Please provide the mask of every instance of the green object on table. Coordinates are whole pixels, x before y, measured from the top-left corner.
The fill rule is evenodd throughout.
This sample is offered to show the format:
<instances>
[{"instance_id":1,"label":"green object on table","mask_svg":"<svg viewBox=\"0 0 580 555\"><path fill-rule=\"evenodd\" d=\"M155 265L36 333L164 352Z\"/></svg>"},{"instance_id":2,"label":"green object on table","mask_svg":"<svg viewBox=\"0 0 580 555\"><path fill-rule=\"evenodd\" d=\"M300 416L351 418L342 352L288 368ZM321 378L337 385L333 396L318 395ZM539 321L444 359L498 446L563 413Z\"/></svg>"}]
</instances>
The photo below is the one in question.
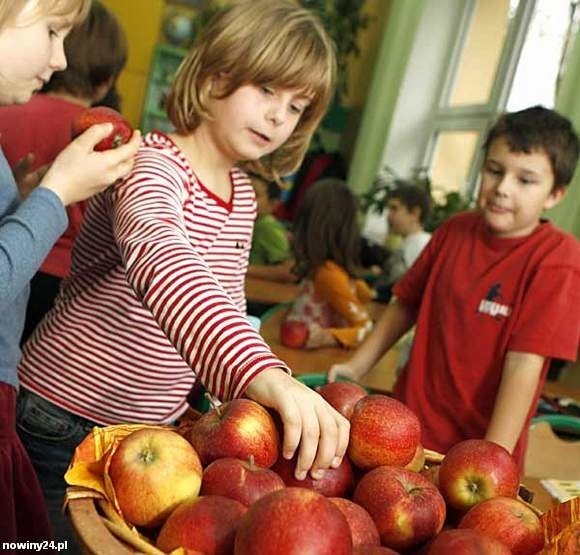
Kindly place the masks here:
<instances>
[{"instance_id":1,"label":"green object on table","mask_svg":"<svg viewBox=\"0 0 580 555\"><path fill-rule=\"evenodd\" d=\"M324 385L328 383L326 373L314 373L310 374L305 374L297 376L296 377L297 380L311 388L315 388ZM338 376L336 381L354 381L344 377Z\"/></svg>"},{"instance_id":2,"label":"green object on table","mask_svg":"<svg viewBox=\"0 0 580 555\"><path fill-rule=\"evenodd\" d=\"M580 435L580 418L572 415L554 414L545 414L533 418L532 423L533 424L541 422L548 422L555 431L564 432L576 435Z\"/></svg>"}]
</instances>

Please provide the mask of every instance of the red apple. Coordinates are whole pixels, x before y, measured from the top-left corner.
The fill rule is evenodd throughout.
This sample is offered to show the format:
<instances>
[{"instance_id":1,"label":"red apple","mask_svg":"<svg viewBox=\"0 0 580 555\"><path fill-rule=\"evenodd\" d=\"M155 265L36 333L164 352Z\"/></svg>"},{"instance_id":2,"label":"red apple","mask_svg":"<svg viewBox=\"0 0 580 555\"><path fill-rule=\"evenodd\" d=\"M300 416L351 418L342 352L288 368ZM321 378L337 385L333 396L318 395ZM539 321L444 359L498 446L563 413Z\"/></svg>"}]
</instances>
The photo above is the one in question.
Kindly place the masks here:
<instances>
[{"instance_id":1,"label":"red apple","mask_svg":"<svg viewBox=\"0 0 580 555\"><path fill-rule=\"evenodd\" d=\"M72 127L71 131L73 140L93 125L103 123L113 123L113 130L109 136L99 142L93 149L97 151L102 151L116 148L129 141L133 133L133 129L127 120L119 112L107 107L100 106L88 108L84 110L76 116L72 123Z\"/></svg>"},{"instance_id":2,"label":"red apple","mask_svg":"<svg viewBox=\"0 0 580 555\"><path fill-rule=\"evenodd\" d=\"M303 555L314 552L318 555L352 555L352 540L348 523L338 508L325 497L311 490L303 488L286 488L265 496L252 505L242 519L238 528L235 541L235 555Z\"/></svg>"},{"instance_id":3,"label":"red apple","mask_svg":"<svg viewBox=\"0 0 580 555\"><path fill-rule=\"evenodd\" d=\"M329 468L324 471L324 475L319 479L312 479L309 474L304 480L299 480L295 478L296 457L289 460L280 457L272 468L282 479L287 487L300 487L310 489L319 493L327 497L345 497L350 494L354 486L354 477L352 467L347 457L343 457L341 464L336 468Z\"/></svg>"},{"instance_id":4,"label":"red apple","mask_svg":"<svg viewBox=\"0 0 580 555\"><path fill-rule=\"evenodd\" d=\"M160 531L156 544L158 548L167 553L180 547L210 555L229 555L233 550L235 533L241 518L248 508L236 500L220 496L203 496L188 502L184 503L174 510L167 519Z\"/></svg>"},{"instance_id":5,"label":"red apple","mask_svg":"<svg viewBox=\"0 0 580 555\"><path fill-rule=\"evenodd\" d=\"M284 346L292 348L302 348L307 342L309 334L307 325L303 322L295 320L285 320L280 327L280 341Z\"/></svg>"},{"instance_id":6,"label":"red apple","mask_svg":"<svg viewBox=\"0 0 580 555\"><path fill-rule=\"evenodd\" d=\"M339 509L346 519L350 529L353 543L353 548L360 546L368 547L380 545L380 537L376 526L372 518L368 512L359 505L347 499L336 497L332 497L328 499L333 502Z\"/></svg>"},{"instance_id":7,"label":"red apple","mask_svg":"<svg viewBox=\"0 0 580 555\"><path fill-rule=\"evenodd\" d=\"M248 461L232 458L223 458L215 460L206 467L203 473L200 495L219 495L234 499L248 507L262 497L267 494L285 487L282 478L272 470L254 464L252 456Z\"/></svg>"},{"instance_id":8,"label":"red apple","mask_svg":"<svg viewBox=\"0 0 580 555\"><path fill-rule=\"evenodd\" d=\"M435 536L442 528L445 520L446 510L444 499L434 485L419 473L397 467L381 466L370 471L361 478L354 492L353 501L367 510L373 519L378 529L382 545L399 550L415 547Z\"/></svg>"},{"instance_id":9,"label":"red apple","mask_svg":"<svg viewBox=\"0 0 580 555\"><path fill-rule=\"evenodd\" d=\"M175 432L160 428L145 428L129 434L121 441L107 464L107 472L119 507L125 519L133 524L148 527L158 526L179 504L198 497L202 476L202 468L198 455L188 441Z\"/></svg>"},{"instance_id":10,"label":"red apple","mask_svg":"<svg viewBox=\"0 0 580 555\"><path fill-rule=\"evenodd\" d=\"M466 528L473 529L492 537L506 545L513 555L530 555L538 553L544 547L544 535L541 523L534 511L521 501L508 497L494 497L478 504L469 510L460 521L459 528Z\"/></svg>"},{"instance_id":11,"label":"red apple","mask_svg":"<svg viewBox=\"0 0 580 555\"><path fill-rule=\"evenodd\" d=\"M274 420L266 409L252 400L239 398L226 403L207 412L194 422L191 429L190 440L200 457L204 467L218 458L230 457L246 460L252 455L257 465L268 468L277 460L280 449L280 440Z\"/></svg>"},{"instance_id":12,"label":"red apple","mask_svg":"<svg viewBox=\"0 0 580 555\"><path fill-rule=\"evenodd\" d=\"M370 469L381 465L404 466L412 460L421 439L421 430L419 421L416 415L402 403L385 395L367 395L359 400L356 404L350 421L351 425L348 454L352 462L357 466L364 469Z\"/></svg>"},{"instance_id":13,"label":"red apple","mask_svg":"<svg viewBox=\"0 0 580 555\"><path fill-rule=\"evenodd\" d=\"M448 505L457 510L465 512L478 503L487 499L498 496L516 497L519 487L519 470L517 464L506 449L495 443L481 439L473 439L459 442L450 449L444 458L440 466L439 477L439 487Z\"/></svg>"},{"instance_id":14,"label":"red apple","mask_svg":"<svg viewBox=\"0 0 580 555\"><path fill-rule=\"evenodd\" d=\"M317 388L317 392L332 406L339 412L348 419L351 419L355 404L363 397L367 395L366 389L352 382L342 381L336 382L328 383Z\"/></svg>"},{"instance_id":15,"label":"red apple","mask_svg":"<svg viewBox=\"0 0 580 555\"><path fill-rule=\"evenodd\" d=\"M425 460L426 460L424 448L423 448L422 444L418 444L414 455L412 459L404 468L417 472L422 471L425 465Z\"/></svg>"},{"instance_id":16,"label":"red apple","mask_svg":"<svg viewBox=\"0 0 580 555\"><path fill-rule=\"evenodd\" d=\"M511 555L511 551L501 542L476 530L464 529L451 529L441 532L432 542L427 551L427 555Z\"/></svg>"}]
</instances>

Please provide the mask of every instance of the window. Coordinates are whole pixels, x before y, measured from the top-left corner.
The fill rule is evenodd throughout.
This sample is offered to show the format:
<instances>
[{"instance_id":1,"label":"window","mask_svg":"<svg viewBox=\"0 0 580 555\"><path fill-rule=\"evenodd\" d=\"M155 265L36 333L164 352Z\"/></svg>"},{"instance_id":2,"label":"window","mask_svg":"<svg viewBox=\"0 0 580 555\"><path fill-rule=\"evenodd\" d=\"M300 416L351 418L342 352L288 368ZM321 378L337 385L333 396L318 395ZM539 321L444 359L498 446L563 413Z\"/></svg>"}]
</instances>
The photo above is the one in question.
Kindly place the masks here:
<instances>
[{"instance_id":1,"label":"window","mask_svg":"<svg viewBox=\"0 0 580 555\"><path fill-rule=\"evenodd\" d=\"M579 0L469 0L464 3L459 32L447 65L446 74L433 117L422 166L430 168L435 198L453 190L469 195L475 194L483 139L490 124L500 112L518 110L537 103L553 108L559 71Z\"/></svg>"}]
</instances>

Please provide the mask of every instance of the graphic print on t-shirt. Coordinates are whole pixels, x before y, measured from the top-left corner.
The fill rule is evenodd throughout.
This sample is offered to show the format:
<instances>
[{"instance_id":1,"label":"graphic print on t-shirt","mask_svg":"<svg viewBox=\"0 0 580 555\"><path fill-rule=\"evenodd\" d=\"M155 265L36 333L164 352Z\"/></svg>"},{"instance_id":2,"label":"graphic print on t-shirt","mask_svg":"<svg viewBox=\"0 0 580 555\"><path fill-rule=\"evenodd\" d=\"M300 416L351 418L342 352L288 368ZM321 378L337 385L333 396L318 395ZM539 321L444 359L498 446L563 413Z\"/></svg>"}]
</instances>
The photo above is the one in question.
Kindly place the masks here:
<instances>
[{"instance_id":1,"label":"graphic print on t-shirt","mask_svg":"<svg viewBox=\"0 0 580 555\"><path fill-rule=\"evenodd\" d=\"M493 283L484 299L481 300L478 308L478 312L489 315L497 319L500 317L508 317L511 312L511 307L500 302L502 300L501 289L501 283Z\"/></svg>"}]
</instances>

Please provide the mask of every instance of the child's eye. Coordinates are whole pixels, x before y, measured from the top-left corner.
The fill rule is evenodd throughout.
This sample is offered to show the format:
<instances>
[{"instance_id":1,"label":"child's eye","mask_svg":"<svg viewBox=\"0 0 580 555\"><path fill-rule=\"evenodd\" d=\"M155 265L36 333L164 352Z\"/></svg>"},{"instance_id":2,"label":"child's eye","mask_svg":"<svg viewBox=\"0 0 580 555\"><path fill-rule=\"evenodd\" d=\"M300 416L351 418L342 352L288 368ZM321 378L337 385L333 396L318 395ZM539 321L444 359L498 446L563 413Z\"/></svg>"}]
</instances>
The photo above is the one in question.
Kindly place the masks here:
<instances>
[{"instance_id":1,"label":"child's eye","mask_svg":"<svg viewBox=\"0 0 580 555\"><path fill-rule=\"evenodd\" d=\"M491 167L487 166L485 170L488 173L494 176L497 176L502 175L502 170L498 169L499 168Z\"/></svg>"},{"instance_id":2,"label":"child's eye","mask_svg":"<svg viewBox=\"0 0 580 555\"><path fill-rule=\"evenodd\" d=\"M268 95L273 95L275 92L273 88L265 86L262 86L261 88L264 93Z\"/></svg>"},{"instance_id":3,"label":"child's eye","mask_svg":"<svg viewBox=\"0 0 580 555\"><path fill-rule=\"evenodd\" d=\"M536 182L532 179L526 178L520 178L520 183L524 185L529 185L534 183Z\"/></svg>"},{"instance_id":4,"label":"child's eye","mask_svg":"<svg viewBox=\"0 0 580 555\"><path fill-rule=\"evenodd\" d=\"M294 104L291 104L290 107L291 112L300 115L303 113L304 109L302 106Z\"/></svg>"}]
</instances>

